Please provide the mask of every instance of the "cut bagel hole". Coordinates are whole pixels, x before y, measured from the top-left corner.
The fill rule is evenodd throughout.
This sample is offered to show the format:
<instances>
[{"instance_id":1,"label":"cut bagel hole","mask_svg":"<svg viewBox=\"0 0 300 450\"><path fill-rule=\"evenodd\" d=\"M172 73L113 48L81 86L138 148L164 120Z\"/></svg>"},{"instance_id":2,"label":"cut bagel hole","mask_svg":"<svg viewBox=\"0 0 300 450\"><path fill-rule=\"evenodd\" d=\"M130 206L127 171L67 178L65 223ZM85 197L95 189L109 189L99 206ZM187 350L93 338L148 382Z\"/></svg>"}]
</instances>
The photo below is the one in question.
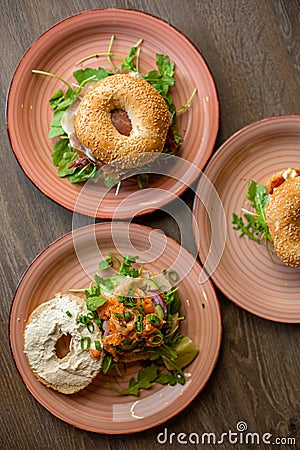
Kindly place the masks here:
<instances>
[{"instance_id":1,"label":"cut bagel hole","mask_svg":"<svg viewBox=\"0 0 300 450\"><path fill-rule=\"evenodd\" d=\"M66 356L70 353L70 344L72 336L68 333L69 334L63 334L56 342L55 346L55 350L56 356L60 359L64 358Z\"/></svg>"},{"instance_id":2,"label":"cut bagel hole","mask_svg":"<svg viewBox=\"0 0 300 450\"><path fill-rule=\"evenodd\" d=\"M120 134L127 136L129 136L132 129L132 126L131 121L126 111L125 111L121 109L115 109L111 111L111 119L114 126Z\"/></svg>"}]
</instances>

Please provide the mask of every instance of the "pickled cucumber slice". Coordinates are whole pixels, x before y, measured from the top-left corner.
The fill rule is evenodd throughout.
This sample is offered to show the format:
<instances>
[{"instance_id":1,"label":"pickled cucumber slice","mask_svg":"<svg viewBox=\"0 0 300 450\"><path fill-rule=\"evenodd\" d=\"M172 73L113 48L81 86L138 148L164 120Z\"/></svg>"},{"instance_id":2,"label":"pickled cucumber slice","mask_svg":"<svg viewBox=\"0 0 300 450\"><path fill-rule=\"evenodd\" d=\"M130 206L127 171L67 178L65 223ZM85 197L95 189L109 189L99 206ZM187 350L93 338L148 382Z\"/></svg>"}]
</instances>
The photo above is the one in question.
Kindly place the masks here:
<instances>
[{"instance_id":1,"label":"pickled cucumber slice","mask_svg":"<svg viewBox=\"0 0 300 450\"><path fill-rule=\"evenodd\" d=\"M184 336L179 343L171 348L176 351L177 355L176 359L174 361L174 365L182 369L192 362L199 352L199 350L194 343L188 336ZM165 365L168 370L174 370L174 366L169 361L165 361Z\"/></svg>"}]
</instances>

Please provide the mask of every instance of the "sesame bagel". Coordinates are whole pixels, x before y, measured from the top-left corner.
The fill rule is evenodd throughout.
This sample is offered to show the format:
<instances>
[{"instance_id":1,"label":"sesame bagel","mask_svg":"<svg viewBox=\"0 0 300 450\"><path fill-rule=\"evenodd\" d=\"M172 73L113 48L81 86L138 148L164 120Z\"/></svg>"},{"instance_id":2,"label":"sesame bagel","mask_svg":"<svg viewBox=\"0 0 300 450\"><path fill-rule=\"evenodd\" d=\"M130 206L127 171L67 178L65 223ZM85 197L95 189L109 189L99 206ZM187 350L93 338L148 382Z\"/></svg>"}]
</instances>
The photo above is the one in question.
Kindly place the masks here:
<instances>
[{"instance_id":1,"label":"sesame bagel","mask_svg":"<svg viewBox=\"0 0 300 450\"><path fill-rule=\"evenodd\" d=\"M274 249L281 260L287 265L293 267L300 267L300 176L288 179L278 186L270 196L265 209L266 221L273 239L274 245Z\"/></svg>"},{"instance_id":2,"label":"sesame bagel","mask_svg":"<svg viewBox=\"0 0 300 450\"><path fill-rule=\"evenodd\" d=\"M77 110L74 120L74 126L77 138L89 150L93 157L102 162L123 169L138 167L154 160L163 149L170 124L170 114L166 103L157 90L144 79L124 74L117 74L105 78L97 82L94 86L83 98ZM112 113L116 110L126 111L132 128L128 136L120 133L112 122Z\"/></svg>"},{"instance_id":3,"label":"sesame bagel","mask_svg":"<svg viewBox=\"0 0 300 450\"><path fill-rule=\"evenodd\" d=\"M32 313L27 322L24 333L24 350L31 368L37 379L48 387L65 394L73 394L88 386L101 370L102 352L95 349L95 340L101 341L101 336L95 325L94 330L89 331L85 325L76 321L79 316L87 314L85 302L77 296L66 294L57 294L54 298L38 306ZM67 335L70 337L69 350L65 356L58 355L56 345L60 338ZM82 339L87 337L91 340L90 350L83 349Z\"/></svg>"}]
</instances>

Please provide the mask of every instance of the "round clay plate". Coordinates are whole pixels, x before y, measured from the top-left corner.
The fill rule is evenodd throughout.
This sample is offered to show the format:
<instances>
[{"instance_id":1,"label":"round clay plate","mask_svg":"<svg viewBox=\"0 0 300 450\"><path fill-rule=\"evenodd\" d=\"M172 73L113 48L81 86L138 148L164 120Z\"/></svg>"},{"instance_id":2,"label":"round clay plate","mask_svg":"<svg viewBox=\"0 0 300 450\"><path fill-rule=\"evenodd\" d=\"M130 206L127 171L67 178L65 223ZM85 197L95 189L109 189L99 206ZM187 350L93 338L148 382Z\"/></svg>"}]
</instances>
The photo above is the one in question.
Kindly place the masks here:
<instances>
[{"instance_id":1,"label":"round clay plate","mask_svg":"<svg viewBox=\"0 0 300 450\"><path fill-rule=\"evenodd\" d=\"M240 217L242 208L249 209L249 202L245 199L249 181L253 180L262 184L271 176L282 169L290 167L300 167L300 116L283 116L268 118L248 126L236 133L223 144L211 160L206 169L205 173L216 189L223 204L227 225L227 237L223 255L219 263L211 259L211 267L218 266L212 275L212 279L227 297L246 310L261 317L275 321L296 323L300 321L300 269L291 268L284 265L274 253L271 245L270 249L274 262L270 258L264 243L258 244L244 236L240 238L239 232L232 229L232 214L236 213ZM217 249L224 244L224 235L221 231L221 226L212 238L210 231L211 228L207 210L211 215L211 221L218 221L220 217L220 212L214 209L210 201L205 210L202 203L197 196L194 206L194 213L196 222L201 232L201 238L199 242L199 253L201 260L205 261L209 253L211 237ZM200 181L198 187L199 197L207 195L206 183Z\"/></svg>"},{"instance_id":2,"label":"round clay plate","mask_svg":"<svg viewBox=\"0 0 300 450\"><path fill-rule=\"evenodd\" d=\"M219 353L221 338L221 321L218 301L210 281L203 284L199 284L199 275L201 268L194 258L180 245L160 232L143 226L119 222L103 223L81 228L58 239L42 252L33 262L24 275L16 291L11 311L10 322L10 340L12 352L18 369L28 389L39 402L54 415L70 424L83 429L101 433L130 433L144 430L162 423L183 410L201 391L212 373ZM125 377L99 375L89 386L77 394L63 395L41 384L32 373L23 350L23 333L26 322L30 314L39 304L48 300L57 292L66 292L70 289L82 289L88 287L91 275L97 272L100 259L107 256L110 251L116 254L134 254L140 256L140 262L146 262L146 266L155 271L172 268L181 280L178 288L182 304L181 312L187 316L181 327L181 332L191 338L199 349L199 353L192 363L185 368L186 381L184 385L167 386L155 385L148 390L142 391L139 397L118 395L114 390L126 388L131 377L136 377L139 365L128 366Z\"/></svg>"},{"instance_id":3,"label":"round clay plate","mask_svg":"<svg viewBox=\"0 0 300 450\"><path fill-rule=\"evenodd\" d=\"M66 19L51 28L37 39L27 51L18 66L13 77L8 95L7 110L7 125L12 148L24 172L37 187L47 196L59 204L72 211L98 218L111 218L118 207L118 218L132 217L157 209L173 199L172 195L180 195L198 176L212 152L219 126L219 111L217 95L213 78L202 56L189 40L177 30L162 20L147 14L131 10L105 9L84 12ZM60 88L65 89L65 85L57 79L32 73L33 69L54 73L71 83L76 81L71 74L81 66L74 66L78 60L93 53L106 52L112 35L116 36L112 52L125 57L130 48L143 38L139 68L142 74L156 68L156 52L168 55L175 64L176 85L170 89L177 109L186 103L193 90L197 87L197 93L190 108L178 116L178 125L184 140L178 155L191 164L186 175L186 167L180 171L180 162L168 172L168 176L161 176L150 185L154 188L160 187L155 196L151 189L141 191L131 198L130 194L138 190L137 185L126 181L116 197L114 188L108 192L101 179L94 190L91 182L84 190L78 202L78 196L82 188L82 184L71 184L67 179L59 178L51 159L53 140L48 138L49 126L53 114L48 101L54 92ZM101 66L107 69L111 69L106 57L86 61L80 68ZM129 197L129 201L122 205L122 201ZM179 180L185 175L184 181Z\"/></svg>"}]
</instances>

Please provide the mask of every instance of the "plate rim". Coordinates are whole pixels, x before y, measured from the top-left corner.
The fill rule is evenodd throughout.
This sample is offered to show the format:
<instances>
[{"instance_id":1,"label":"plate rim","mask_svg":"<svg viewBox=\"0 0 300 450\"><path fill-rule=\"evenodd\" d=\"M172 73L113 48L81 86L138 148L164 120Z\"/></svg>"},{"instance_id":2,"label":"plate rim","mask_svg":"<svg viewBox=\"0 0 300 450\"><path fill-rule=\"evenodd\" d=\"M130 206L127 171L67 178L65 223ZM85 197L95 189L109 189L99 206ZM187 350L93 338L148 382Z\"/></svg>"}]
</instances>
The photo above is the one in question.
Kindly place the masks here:
<instances>
[{"instance_id":1,"label":"plate rim","mask_svg":"<svg viewBox=\"0 0 300 450\"><path fill-rule=\"evenodd\" d=\"M145 16L166 26L173 30L187 40L203 62L209 75L210 80L213 91L217 117L214 121L214 128L213 137L210 141L210 150L207 155L203 160L202 165L202 169L206 166L213 153L220 128L220 101L217 86L212 72L205 58L201 52L188 36L187 36L175 26L166 20L156 16L154 14L131 8L126 9L114 7L109 8L96 8L83 10L70 15L56 22L36 37L22 55L17 64L14 70L6 93L5 108L5 117L6 131L14 157L22 171L39 192L56 204L72 212L76 212L76 201L74 205L70 204L66 205L55 199L48 193L44 192L41 186L37 185L33 178L23 166L17 155L12 143L12 134L9 123L9 112L12 107L10 99L12 91L18 71L24 59L30 52L44 37L48 33L55 28L64 24L64 23L80 16L86 16L93 13L112 12L121 12L128 15L135 14ZM183 183L174 191L174 195L180 196L198 179L199 174L195 172L194 176L190 180L188 184ZM139 217L153 212L158 210L170 202L166 197L157 207L153 206L146 210L137 212L135 216ZM105 220L112 219L113 213L109 213L101 214L101 210L97 210L95 218ZM128 219L133 216L124 214L121 219ZM81 213L89 217L94 217L94 214L90 214L82 212Z\"/></svg>"},{"instance_id":2,"label":"plate rim","mask_svg":"<svg viewBox=\"0 0 300 450\"><path fill-rule=\"evenodd\" d=\"M81 426L71 420L65 420L61 415L54 412L47 407L47 402L41 401L32 391L27 384L26 380L20 372L17 363L15 354L12 343L12 328L13 324L12 317L13 311L18 293L29 271L33 270L33 267L38 261L53 246L57 246L61 240L70 238L74 230L70 230L47 245L29 264L20 278L15 290L10 308L9 315L8 329L9 335L9 346L14 364L20 378L28 391L40 405L44 407L49 413L66 423L80 429L87 431L94 432L98 434L109 435L115 434L120 435L127 435L135 433L139 433L158 426L171 420L189 406L204 389L211 377L215 369L219 359L221 351L221 347L223 336L223 326L221 308L219 300L213 284L209 279L204 282L209 288L212 294L212 300L215 306L216 312L217 326L216 330L217 334L217 345L213 357L213 362L210 367L205 378L202 382L200 388L195 390L194 394L183 404L172 413L172 415L142 427L138 426L138 420L132 423L137 425L132 425L129 431L123 429L117 430L100 431L91 427ZM112 226L112 222L107 221L86 225L75 230L85 230L89 228L93 229L96 233L97 228L101 229L105 227ZM145 225L137 224L133 222L115 221L119 224L137 229L144 229L150 231L154 228ZM190 252L173 238L166 235L166 238L178 247L182 247L189 256L193 257ZM194 264L201 268L201 263L196 259Z\"/></svg>"},{"instance_id":3,"label":"plate rim","mask_svg":"<svg viewBox=\"0 0 300 450\"><path fill-rule=\"evenodd\" d=\"M225 148L233 142L241 135L243 135L253 128L258 128L266 124L274 122L283 122L290 119L298 121L300 126L300 114L284 114L282 115L278 115L266 117L251 123L234 132L229 138L224 141L212 156L203 171L206 174L210 169L223 154ZM216 286L222 293L227 298L240 308L262 319L272 321L276 323L281 323L296 324L300 322L299 320L289 320L282 318L275 317L275 315L261 313L251 306L245 305L238 301L238 296L232 295L232 291L224 287L221 281L216 274L216 270L210 277ZM198 204L198 199L196 195L193 202L192 210L194 217ZM197 251L202 265L205 259L199 245ZM193 221L193 225L194 237L196 232L196 226ZM197 189L201 182L200 179L197 185Z\"/></svg>"}]
</instances>

